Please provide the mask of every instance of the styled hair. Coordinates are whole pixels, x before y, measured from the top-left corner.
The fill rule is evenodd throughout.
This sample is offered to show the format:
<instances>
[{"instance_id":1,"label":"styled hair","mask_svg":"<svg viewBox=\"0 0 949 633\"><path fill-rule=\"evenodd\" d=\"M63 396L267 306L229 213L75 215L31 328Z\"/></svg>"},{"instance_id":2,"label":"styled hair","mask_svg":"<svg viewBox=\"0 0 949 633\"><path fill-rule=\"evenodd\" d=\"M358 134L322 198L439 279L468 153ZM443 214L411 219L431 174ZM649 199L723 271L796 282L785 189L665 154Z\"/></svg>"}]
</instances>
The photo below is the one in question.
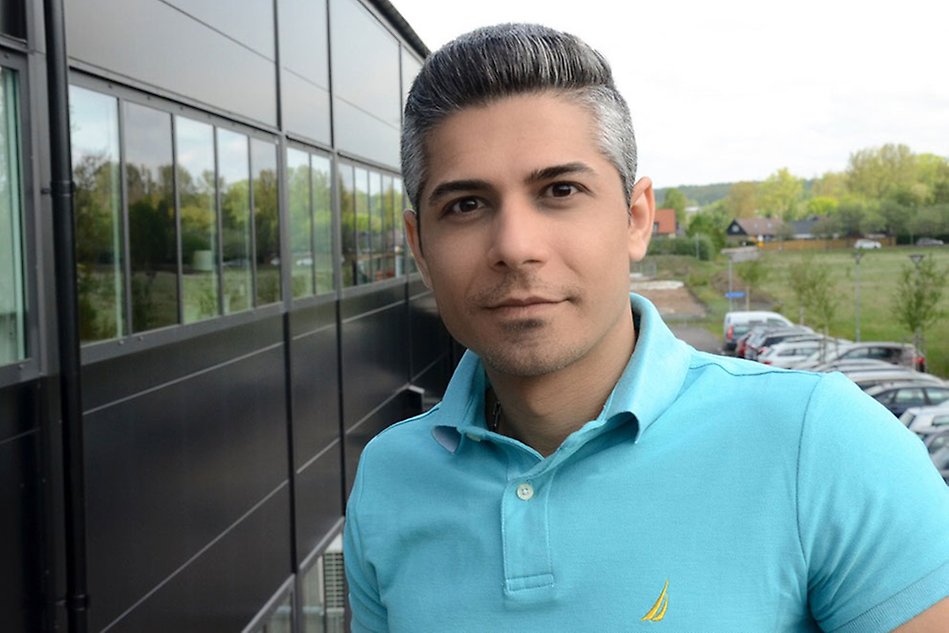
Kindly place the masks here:
<instances>
[{"instance_id":1,"label":"styled hair","mask_svg":"<svg viewBox=\"0 0 949 633\"><path fill-rule=\"evenodd\" d=\"M550 92L563 96L588 109L597 123L599 149L618 171L626 199L629 204L635 178L637 157L635 140L628 105L616 88L609 64L603 56L577 37L544 26L531 24L504 24L481 28L456 38L428 57L414 81L406 101L401 141L402 172L407 193L415 209L419 209L419 199L427 177L426 139L428 134L447 117L468 107L484 105L503 98L523 94Z\"/></svg>"}]
</instances>

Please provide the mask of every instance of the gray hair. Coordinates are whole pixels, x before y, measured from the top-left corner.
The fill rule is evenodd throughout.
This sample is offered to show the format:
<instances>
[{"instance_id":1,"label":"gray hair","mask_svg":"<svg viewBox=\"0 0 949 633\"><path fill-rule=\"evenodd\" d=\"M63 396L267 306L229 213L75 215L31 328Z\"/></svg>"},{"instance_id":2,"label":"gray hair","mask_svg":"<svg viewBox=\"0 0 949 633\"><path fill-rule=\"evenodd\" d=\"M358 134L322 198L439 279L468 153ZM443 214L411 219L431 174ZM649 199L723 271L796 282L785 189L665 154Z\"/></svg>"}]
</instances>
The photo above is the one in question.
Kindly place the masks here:
<instances>
[{"instance_id":1,"label":"gray hair","mask_svg":"<svg viewBox=\"0 0 949 633\"><path fill-rule=\"evenodd\" d=\"M406 190L415 209L419 208L419 199L427 177L425 145L426 136L447 117L467 107L483 105L508 96L549 91L561 94L588 109L598 124L598 144L600 150L619 172L626 200L629 204L636 173L636 145L628 105L616 88L609 64L603 56L577 37L544 26L528 24L506 24L476 29L450 42L428 57L414 81L406 102L401 141L402 169Z\"/></svg>"}]
</instances>

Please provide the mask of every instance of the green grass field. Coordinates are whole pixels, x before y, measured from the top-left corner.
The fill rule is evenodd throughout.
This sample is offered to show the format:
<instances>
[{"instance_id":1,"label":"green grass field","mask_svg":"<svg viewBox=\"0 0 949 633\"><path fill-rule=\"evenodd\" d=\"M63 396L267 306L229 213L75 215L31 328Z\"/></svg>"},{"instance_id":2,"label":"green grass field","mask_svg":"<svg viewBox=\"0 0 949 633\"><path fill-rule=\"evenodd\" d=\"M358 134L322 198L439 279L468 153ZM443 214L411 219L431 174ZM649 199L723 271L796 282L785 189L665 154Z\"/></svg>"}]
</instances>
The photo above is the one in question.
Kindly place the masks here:
<instances>
[{"instance_id":1,"label":"green grass field","mask_svg":"<svg viewBox=\"0 0 949 633\"><path fill-rule=\"evenodd\" d=\"M912 333L895 321L893 309L901 267L914 266L908 256L916 252L933 257L941 270L949 271L949 247L926 248L906 247L891 247L865 252L860 264L860 332L862 341L878 340L912 342ZM710 311L705 323L709 330L720 336L722 319L729 305L723 294L727 288L727 260L721 258L714 262L699 262L693 258L680 256L650 256L649 260L655 263L658 277L682 279ZM853 340L855 336L855 261L851 250L810 251L818 264L829 268L838 301L836 315L830 330L831 335ZM767 264L768 275L759 290L752 289L752 309L774 309L797 322L800 311L788 284L788 266L805 256L801 252L763 252L761 256ZM924 333L923 347L927 358L929 371L943 377L949 377L949 289L943 279L944 289L940 307L946 314ZM735 289L743 289L742 283L735 273L734 283ZM744 309L744 300L735 302L734 309Z\"/></svg>"}]
</instances>

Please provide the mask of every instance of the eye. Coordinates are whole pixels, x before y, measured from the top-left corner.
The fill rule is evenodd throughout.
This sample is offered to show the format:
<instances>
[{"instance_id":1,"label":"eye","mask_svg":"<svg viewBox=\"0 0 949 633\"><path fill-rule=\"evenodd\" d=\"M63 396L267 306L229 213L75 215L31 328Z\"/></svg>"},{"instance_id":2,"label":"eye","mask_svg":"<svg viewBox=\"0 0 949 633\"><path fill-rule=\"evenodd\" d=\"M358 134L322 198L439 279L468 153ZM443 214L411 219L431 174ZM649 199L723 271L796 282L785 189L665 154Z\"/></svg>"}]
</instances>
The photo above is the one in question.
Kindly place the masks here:
<instances>
[{"instance_id":1,"label":"eye","mask_svg":"<svg viewBox=\"0 0 949 633\"><path fill-rule=\"evenodd\" d=\"M557 198L563 198L568 197L580 192L580 188L576 184L565 182L559 182L549 185L546 189L545 194Z\"/></svg>"},{"instance_id":2,"label":"eye","mask_svg":"<svg viewBox=\"0 0 949 633\"><path fill-rule=\"evenodd\" d=\"M454 214L463 215L471 213L480 209L485 206L479 198L473 197L464 197L453 202L446 207L445 214Z\"/></svg>"}]
</instances>

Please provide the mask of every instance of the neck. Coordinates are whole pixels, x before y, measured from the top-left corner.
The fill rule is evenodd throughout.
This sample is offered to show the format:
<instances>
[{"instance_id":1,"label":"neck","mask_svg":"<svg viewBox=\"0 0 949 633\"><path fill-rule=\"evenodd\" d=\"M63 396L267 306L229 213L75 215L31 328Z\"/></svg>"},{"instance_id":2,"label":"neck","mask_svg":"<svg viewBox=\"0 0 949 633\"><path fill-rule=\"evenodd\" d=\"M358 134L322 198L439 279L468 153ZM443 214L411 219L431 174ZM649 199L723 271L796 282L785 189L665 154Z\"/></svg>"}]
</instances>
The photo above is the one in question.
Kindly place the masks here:
<instances>
[{"instance_id":1,"label":"neck","mask_svg":"<svg viewBox=\"0 0 949 633\"><path fill-rule=\"evenodd\" d=\"M539 376L514 376L499 372L488 366L484 367L494 393L488 396L485 409L489 425L494 421L495 403L500 403L499 432L514 438L533 448L545 457L553 453L569 435L597 417L630 359L635 343L635 332L631 322L627 336L622 337L621 345L612 340L606 344L603 353L591 354L556 372Z\"/></svg>"}]
</instances>

